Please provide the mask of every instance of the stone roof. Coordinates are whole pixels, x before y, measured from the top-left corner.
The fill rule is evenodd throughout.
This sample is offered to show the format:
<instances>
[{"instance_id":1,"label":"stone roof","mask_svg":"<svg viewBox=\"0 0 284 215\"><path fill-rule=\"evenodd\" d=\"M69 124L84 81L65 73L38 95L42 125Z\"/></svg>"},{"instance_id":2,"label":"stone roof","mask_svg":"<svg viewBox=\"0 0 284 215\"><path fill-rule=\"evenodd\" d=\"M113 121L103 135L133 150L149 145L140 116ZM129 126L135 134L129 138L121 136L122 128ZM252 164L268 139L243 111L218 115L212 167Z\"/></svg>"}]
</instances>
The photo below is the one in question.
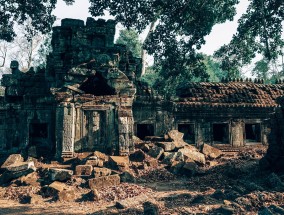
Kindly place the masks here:
<instances>
[{"instance_id":1,"label":"stone roof","mask_svg":"<svg viewBox=\"0 0 284 215\"><path fill-rule=\"evenodd\" d=\"M264 84L248 82L238 82L216 83L212 83L203 82L199 83L191 83L185 86L181 87L177 90L177 96L179 97L179 101L176 103L183 104L189 106L201 106L205 105L216 106L227 106L231 107L238 106L245 107L249 106L254 107L274 107L278 106L276 99L284 95L284 84Z\"/></svg>"}]
</instances>

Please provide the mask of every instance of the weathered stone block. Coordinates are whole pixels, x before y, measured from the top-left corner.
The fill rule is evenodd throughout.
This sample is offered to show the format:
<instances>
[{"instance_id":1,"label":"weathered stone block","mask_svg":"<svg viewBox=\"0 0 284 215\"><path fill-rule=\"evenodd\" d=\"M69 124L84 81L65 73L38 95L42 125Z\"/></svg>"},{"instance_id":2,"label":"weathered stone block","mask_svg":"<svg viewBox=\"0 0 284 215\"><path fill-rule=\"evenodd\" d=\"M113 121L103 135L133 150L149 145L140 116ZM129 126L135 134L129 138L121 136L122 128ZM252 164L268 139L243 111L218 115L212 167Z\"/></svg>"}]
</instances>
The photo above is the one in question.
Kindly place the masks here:
<instances>
[{"instance_id":1,"label":"weathered stone block","mask_svg":"<svg viewBox=\"0 0 284 215\"><path fill-rule=\"evenodd\" d=\"M196 172L198 167L196 163L192 160L192 161L187 160L189 161L186 161L182 168L182 173L188 176L193 176Z\"/></svg>"},{"instance_id":2,"label":"weathered stone block","mask_svg":"<svg viewBox=\"0 0 284 215\"><path fill-rule=\"evenodd\" d=\"M115 167L120 167L118 166L124 167L128 167L129 165L129 157L127 156L110 156L109 159L110 164Z\"/></svg>"},{"instance_id":3,"label":"weathered stone block","mask_svg":"<svg viewBox=\"0 0 284 215\"><path fill-rule=\"evenodd\" d=\"M129 172L126 171L120 174L120 178L121 182L127 182L134 183L136 182L136 178Z\"/></svg>"},{"instance_id":4,"label":"weathered stone block","mask_svg":"<svg viewBox=\"0 0 284 215\"><path fill-rule=\"evenodd\" d=\"M22 185L29 185L36 186L40 186L40 182L38 180L39 176L38 178L37 172L33 172L25 176L23 176L20 178L19 179Z\"/></svg>"},{"instance_id":5,"label":"weathered stone block","mask_svg":"<svg viewBox=\"0 0 284 215\"><path fill-rule=\"evenodd\" d=\"M7 170L11 172L22 171L30 169L33 169L35 171L36 169L33 161L29 161L27 162L17 162L13 164L6 167L6 171Z\"/></svg>"},{"instance_id":6,"label":"weathered stone block","mask_svg":"<svg viewBox=\"0 0 284 215\"><path fill-rule=\"evenodd\" d=\"M119 175L109 175L111 176L107 176L91 179L89 179L89 185L90 189L95 190L93 189L98 189L111 186L115 186L120 184L120 179Z\"/></svg>"},{"instance_id":7,"label":"weathered stone block","mask_svg":"<svg viewBox=\"0 0 284 215\"><path fill-rule=\"evenodd\" d=\"M167 152L169 153L165 154L165 156L163 160L163 163L171 165L174 161L184 161L184 158L183 153L179 152Z\"/></svg>"},{"instance_id":8,"label":"weathered stone block","mask_svg":"<svg viewBox=\"0 0 284 215\"><path fill-rule=\"evenodd\" d=\"M164 150L164 149L160 147L154 147L150 149L148 153L151 157L158 159L161 158L162 154L163 156Z\"/></svg>"},{"instance_id":9,"label":"weathered stone block","mask_svg":"<svg viewBox=\"0 0 284 215\"><path fill-rule=\"evenodd\" d=\"M70 179L71 179L72 174L73 176L73 171L71 170L64 169L50 168L49 171L49 177L51 181L66 181Z\"/></svg>"},{"instance_id":10,"label":"weathered stone block","mask_svg":"<svg viewBox=\"0 0 284 215\"><path fill-rule=\"evenodd\" d=\"M209 157L210 158L215 159L221 156L222 155L222 151L218 149L207 144L204 144L202 148L202 151L201 151L204 155Z\"/></svg>"},{"instance_id":11,"label":"weathered stone block","mask_svg":"<svg viewBox=\"0 0 284 215\"><path fill-rule=\"evenodd\" d=\"M96 151L92 154L95 156L99 159L105 162L107 162L109 160L109 156L101 152L97 151Z\"/></svg>"},{"instance_id":12,"label":"weathered stone block","mask_svg":"<svg viewBox=\"0 0 284 215\"><path fill-rule=\"evenodd\" d=\"M204 164L205 164L206 160L205 159L205 155L197 151L198 150L194 147L184 147L184 148L177 150L180 152L184 155L185 158L189 158L199 163Z\"/></svg>"},{"instance_id":13,"label":"weathered stone block","mask_svg":"<svg viewBox=\"0 0 284 215\"><path fill-rule=\"evenodd\" d=\"M9 166L17 163L18 162L23 162L24 160L24 159L21 154L13 154L9 156L6 160L1 167L1 169L5 168Z\"/></svg>"},{"instance_id":14,"label":"weathered stone block","mask_svg":"<svg viewBox=\"0 0 284 215\"><path fill-rule=\"evenodd\" d=\"M134 152L135 153L130 154L129 159L132 161L139 162L143 162L141 161L145 160L146 155L145 154L142 150L138 150Z\"/></svg>"},{"instance_id":15,"label":"weathered stone block","mask_svg":"<svg viewBox=\"0 0 284 215\"><path fill-rule=\"evenodd\" d=\"M88 176L92 175L93 169L92 165L77 165L75 170L75 174L77 175Z\"/></svg>"},{"instance_id":16,"label":"weathered stone block","mask_svg":"<svg viewBox=\"0 0 284 215\"><path fill-rule=\"evenodd\" d=\"M95 178L103 176L107 176L111 175L111 170L107 168L104 168L94 167L93 172L94 170L94 176Z\"/></svg>"},{"instance_id":17,"label":"weathered stone block","mask_svg":"<svg viewBox=\"0 0 284 215\"><path fill-rule=\"evenodd\" d=\"M60 192L64 190L65 189L67 189L67 187L64 183L56 181L55 181L48 186L48 187L56 191L56 192Z\"/></svg>"},{"instance_id":18,"label":"weathered stone block","mask_svg":"<svg viewBox=\"0 0 284 215\"><path fill-rule=\"evenodd\" d=\"M157 142L156 145L163 148L165 152L168 152L172 151L176 148L176 144L173 142Z\"/></svg>"},{"instance_id":19,"label":"weathered stone block","mask_svg":"<svg viewBox=\"0 0 284 215\"><path fill-rule=\"evenodd\" d=\"M69 189L67 190L63 190L58 193L58 197L59 201L64 202L71 202L75 200L76 198L76 194L75 190Z\"/></svg>"}]
</instances>

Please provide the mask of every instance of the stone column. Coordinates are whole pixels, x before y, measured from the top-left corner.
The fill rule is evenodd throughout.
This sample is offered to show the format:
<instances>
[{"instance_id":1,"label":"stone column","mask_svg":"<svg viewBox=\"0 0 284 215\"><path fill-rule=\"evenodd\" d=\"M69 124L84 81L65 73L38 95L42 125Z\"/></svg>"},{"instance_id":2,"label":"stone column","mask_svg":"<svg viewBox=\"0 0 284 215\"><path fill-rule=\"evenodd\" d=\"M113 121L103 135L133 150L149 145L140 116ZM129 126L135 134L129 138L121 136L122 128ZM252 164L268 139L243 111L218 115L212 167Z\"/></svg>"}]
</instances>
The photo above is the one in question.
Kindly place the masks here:
<instances>
[{"instance_id":1,"label":"stone column","mask_svg":"<svg viewBox=\"0 0 284 215\"><path fill-rule=\"evenodd\" d=\"M237 147L244 146L244 122L242 120L238 120L232 120L231 125L230 143L233 147Z\"/></svg>"},{"instance_id":2,"label":"stone column","mask_svg":"<svg viewBox=\"0 0 284 215\"><path fill-rule=\"evenodd\" d=\"M75 127L75 111L74 104L69 103L65 103L59 105L56 110L56 145L57 149L56 150L56 155L57 157L62 156L73 156L74 150Z\"/></svg>"}]
</instances>

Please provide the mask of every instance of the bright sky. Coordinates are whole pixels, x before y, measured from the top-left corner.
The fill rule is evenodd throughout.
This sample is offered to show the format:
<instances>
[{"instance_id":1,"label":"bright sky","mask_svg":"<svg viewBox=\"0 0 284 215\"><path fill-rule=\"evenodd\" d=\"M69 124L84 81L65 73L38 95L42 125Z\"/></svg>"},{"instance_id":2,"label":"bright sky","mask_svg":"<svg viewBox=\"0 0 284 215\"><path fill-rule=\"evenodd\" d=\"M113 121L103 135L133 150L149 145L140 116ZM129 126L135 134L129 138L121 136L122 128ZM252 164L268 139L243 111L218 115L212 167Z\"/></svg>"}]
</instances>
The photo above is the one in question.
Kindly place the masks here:
<instances>
[{"instance_id":1,"label":"bright sky","mask_svg":"<svg viewBox=\"0 0 284 215\"><path fill-rule=\"evenodd\" d=\"M248 0L241 0L237 8L237 14L235 18L232 22L227 21L227 22L223 24L215 25L212 30L211 34L206 37L206 44L202 47L201 52L206 53L204 54L212 55L214 51L223 45L229 43L233 35L236 31L237 27L237 21L240 17L246 10L249 3ZM66 18L74 18L79 19L86 20L86 18L91 16L88 11L89 4L89 0L76 0L72 6L68 6L61 0L59 0L56 8L54 12L54 15L61 19ZM109 19L112 17L106 16L101 18ZM121 28L121 26L117 26L117 30ZM56 24L59 25L58 21Z\"/></svg>"}]
</instances>

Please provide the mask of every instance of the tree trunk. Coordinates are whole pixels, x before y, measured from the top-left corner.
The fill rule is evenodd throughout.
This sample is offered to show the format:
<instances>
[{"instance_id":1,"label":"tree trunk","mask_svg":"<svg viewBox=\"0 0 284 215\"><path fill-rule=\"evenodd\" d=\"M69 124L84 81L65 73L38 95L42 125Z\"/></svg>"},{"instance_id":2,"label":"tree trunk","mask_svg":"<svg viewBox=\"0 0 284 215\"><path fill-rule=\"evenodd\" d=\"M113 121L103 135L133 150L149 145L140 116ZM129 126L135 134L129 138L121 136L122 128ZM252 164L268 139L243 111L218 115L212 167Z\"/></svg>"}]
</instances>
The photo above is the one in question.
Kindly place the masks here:
<instances>
[{"instance_id":1,"label":"tree trunk","mask_svg":"<svg viewBox=\"0 0 284 215\"><path fill-rule=\"evenodd\" d=\"M146 70L146 57L147 53L145 49L144 50L142 45L141 57L142 61L142 67L141 76L139 78L143 76L145 74ZM143 43L143 45L144 45L151 34L155 29L155 27L157 20L156 20L152 22L150 26L149 30L145 39Z\"/></svg>"}]
</instances>

